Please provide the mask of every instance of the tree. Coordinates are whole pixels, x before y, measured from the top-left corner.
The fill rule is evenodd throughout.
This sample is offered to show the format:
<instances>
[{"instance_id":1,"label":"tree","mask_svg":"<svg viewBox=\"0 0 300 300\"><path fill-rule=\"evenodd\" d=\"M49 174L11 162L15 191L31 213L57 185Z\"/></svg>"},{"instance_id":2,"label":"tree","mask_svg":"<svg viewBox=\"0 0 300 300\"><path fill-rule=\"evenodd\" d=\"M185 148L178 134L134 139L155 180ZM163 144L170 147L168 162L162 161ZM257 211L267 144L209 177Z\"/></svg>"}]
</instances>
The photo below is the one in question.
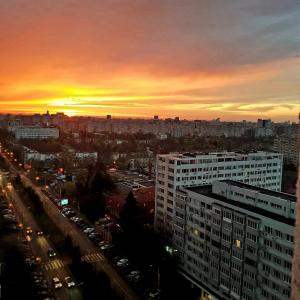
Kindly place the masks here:
<instances>
[{"instance_id":1,"label":"tree","mask_svg":"<svg viewBox=\"0 0 300 300\"><path fill-rule=\"evenodd\" d=\"M141 210L138 206L137 201L132 191L130 191L125 200L125 203L120 213L120 223L124 231L128 231L128 232L137 230L138 223L138 219L140 215Z\"/></svg>"}]
</instances>

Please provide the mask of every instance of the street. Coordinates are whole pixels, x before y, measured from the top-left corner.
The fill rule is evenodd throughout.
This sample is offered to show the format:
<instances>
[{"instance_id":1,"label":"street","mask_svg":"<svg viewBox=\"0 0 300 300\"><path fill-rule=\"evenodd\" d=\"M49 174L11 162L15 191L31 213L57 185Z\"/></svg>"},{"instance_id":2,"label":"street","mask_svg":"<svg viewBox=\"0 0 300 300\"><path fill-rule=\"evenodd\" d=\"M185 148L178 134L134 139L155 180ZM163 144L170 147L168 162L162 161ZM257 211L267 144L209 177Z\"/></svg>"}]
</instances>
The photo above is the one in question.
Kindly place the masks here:
<instances>
[{"instance_id":1,"label":"street","mask_svg":"<svg viewBox=\"0 0 300 300\"><path fill-rule=\"evenodd\" d=\"M58 277L64 285L61 289L55 290L53 291L56 299L61 300L69 299L70 300L81 300L82 298L81 293L79 288L74 288L68 289L63 282L65 277L69 276L72 277L69 269L59 257L58 255L55 259L49 259L47 251L53 248L50 241L44 236L38 236L34 233L41 230L35 220L29 208L25 206L23 202L20 198L16 191L12 188L8 189L4 189L4 193L8 199L13 205L16 214L19 220L23 224L23 228L30 226L33 232L30 236L29 246L32 252L35 257L41 257L41 266L45 274L47 275L47 279L50 287L52 287L52 277Z\"/></svg>"},{"instance_id":2,"label":"street","mask_svg":"<svg viewBox=\"0 0 300 300\"><path fill-rule=\"evenodd\" d=\"M6 156L2 153L2 155L8 164L11 172L15 175L20 175L21 180L24 185L32 188L39 196L42 202L46 212L52 220L61 230L65 235L69 235L72 239L73 243L79 247L84 258L89 258L91 257L99 259L93 259L93 262L97 270L104 271L108 275L111 281L112 288L116 290L119 295L125 299L131 300L135 300L140 299L128 284L125 281L107 261L99 250L80 230L65 217L61 213L57 206L42 192L40 187L36 186L27 176L26 172L17 170L17 168L8 160Z\"/></svg>"}]
</instances>

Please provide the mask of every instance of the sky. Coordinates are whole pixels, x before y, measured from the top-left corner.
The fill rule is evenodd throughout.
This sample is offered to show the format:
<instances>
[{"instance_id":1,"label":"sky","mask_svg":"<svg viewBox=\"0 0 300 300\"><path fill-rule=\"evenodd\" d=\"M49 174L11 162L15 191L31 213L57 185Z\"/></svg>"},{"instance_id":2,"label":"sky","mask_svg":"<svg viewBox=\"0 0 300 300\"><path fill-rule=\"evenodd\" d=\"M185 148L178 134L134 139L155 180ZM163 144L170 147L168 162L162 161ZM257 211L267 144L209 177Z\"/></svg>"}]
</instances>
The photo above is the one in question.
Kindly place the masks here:
<instances>
[{"instance_id":1,"label":"sky","mask_svg":"<svg viewBox=\"0 0 300 300\"><path fill-rule=\"evenodd\" d=\"M108 114L115 116L150 117L154 115L192 119L211 119L219 117L223 120L255 120L259 118L271 118L276 121L296 121L300 107L300 1L295 0L102 0L10 0L0 2L0 113L6 113L61 112L71 115L89 115L102 116Z\"/></svg>"}]
</instances>

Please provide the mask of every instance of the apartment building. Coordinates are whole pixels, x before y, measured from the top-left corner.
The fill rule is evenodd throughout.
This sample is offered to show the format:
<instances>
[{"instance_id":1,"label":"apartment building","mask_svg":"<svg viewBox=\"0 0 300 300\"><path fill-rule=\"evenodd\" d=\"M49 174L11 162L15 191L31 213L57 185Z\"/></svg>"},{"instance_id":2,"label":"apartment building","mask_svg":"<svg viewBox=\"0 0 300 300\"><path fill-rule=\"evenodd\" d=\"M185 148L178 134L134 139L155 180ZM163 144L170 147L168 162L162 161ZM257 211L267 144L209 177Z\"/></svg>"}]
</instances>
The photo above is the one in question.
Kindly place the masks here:
<instances>
[{"instance_id":1,"label":"apartment building","mask_svg":"<svg viewBox=\"0 0 300 300\"><path fill-rule=\"evenodd\" d=\"M279 153L283 153L283 159L285 163L290 164L294 166L298 166L299 154L299 147L297 144L297 136L295 135L292 135L288 136L279 136L274 139L273 150Z\"/></svg>"},{"instance_id":2,"label":"apartment building","mask_svg":"<svg viewBox=\"0 0 300 300\"><path fill-rule=\"evenodd\" d=\"M233 179L233 180L277 191L281 191L282 169L282 154L266 152L252 152L246 153L224 152L215 153L193 154L189 153L183 154L175 154L158 155L156 163L156 182L155 215L155 226L158 231L164 231L169 238L173 234L174 200L176 190L182 187L203 185L210 184L214 181L218 180Z\"/></svg>"},{"instance_id":3,"label":"apartment building","mask_svg":"<svg viewBox=\"0 0 300 300\"><path fill-rule=\"evenodd\" d=\"M212 299L233 299L254 300L261 299L282 300L289 299L291 288L291 274L294 243L294 230L296 197L291 195L273 191L230 180L216 181L210 185L184 188L176 192L174 225L173 246L172 250L178 254L181 272L191 281L200 287L205 295L209 294Z\"/></svg>"},{"instance_id":4,"label":"apartment building","mask_svg":"<svg viewBox=\"0 0 300 300\"><path fill-rule=\"evenodd\" d=\"M28 126L24 126L22 127L16 127L14 131L16 140L17 139L57 139L59 136L59 131L57 128L53 127L46 127Z\"/></svg>"}]
</instances>

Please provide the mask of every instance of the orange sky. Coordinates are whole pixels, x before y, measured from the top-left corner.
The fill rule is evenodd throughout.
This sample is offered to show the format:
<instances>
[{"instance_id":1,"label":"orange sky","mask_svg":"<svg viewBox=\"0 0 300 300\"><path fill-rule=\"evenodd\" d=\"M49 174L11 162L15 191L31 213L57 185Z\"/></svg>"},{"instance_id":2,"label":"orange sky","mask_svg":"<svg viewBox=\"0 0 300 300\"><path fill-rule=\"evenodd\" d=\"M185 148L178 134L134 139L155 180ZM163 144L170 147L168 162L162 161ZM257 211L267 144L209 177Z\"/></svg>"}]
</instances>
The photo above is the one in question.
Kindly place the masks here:
<instances>
[{"instance_id":1,"label":"orange sky","mask_svg":"<svg viewBox=\"0 0 300 300\"><path fill-rule=\"evenodd\" d=\"M300 105L300 59L299 54L300 38L300 6L294 1L265 0L241 1L228 1L225 6L223 1L210 2L202 0L163 0L159 1L133 0L49 0L33 1L11 0L0 2L0 103L1 113L12 113L53 112L62 111L70 115L107 115L149 117L155 115L166 117L178 116L190 119L208 119L220 117L226 120L269 118L276 120L296 120Z\"/></svg>"}]
</instances>

